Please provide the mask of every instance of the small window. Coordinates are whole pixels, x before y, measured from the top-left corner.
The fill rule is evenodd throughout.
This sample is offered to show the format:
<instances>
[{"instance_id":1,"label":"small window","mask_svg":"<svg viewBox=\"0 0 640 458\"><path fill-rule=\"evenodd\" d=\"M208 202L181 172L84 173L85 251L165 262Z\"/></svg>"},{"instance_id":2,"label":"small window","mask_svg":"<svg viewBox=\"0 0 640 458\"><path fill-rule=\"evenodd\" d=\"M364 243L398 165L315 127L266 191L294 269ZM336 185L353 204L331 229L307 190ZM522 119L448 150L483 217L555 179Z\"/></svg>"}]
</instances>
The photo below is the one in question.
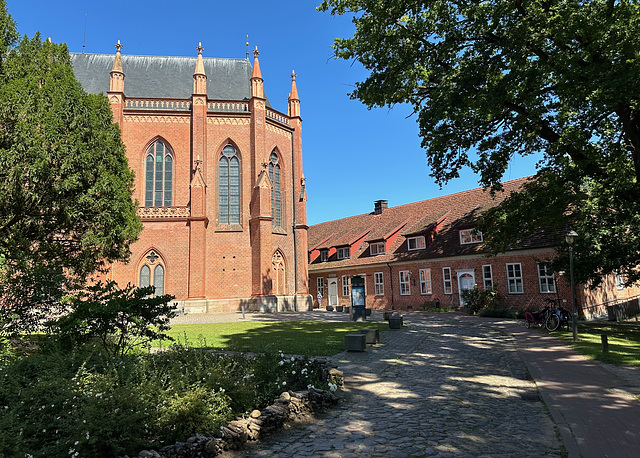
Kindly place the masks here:
<instances>
[{"instance_id":1,"label":"small window","mask_svg":"<svg viewBox=\"0 0 640 458\"><path fill-rule=\"evenodd\" d=\"M375 242L370 244L370 253L371 255L375 255L384 254L386 250L385 251L385 246L384 242Z\"/></svg>"},{"instance_id":2,"label":"small window","mask_svg":"<svg viewBox=\"0 0 640 458\"><path fill-rule=\"evenodd\" d=\"M432 294L431 273L431 269L420 269L419 273L420 277L420 282L421 294L425 295L428 294Z\"/></svg>"},{"instance_id":3,"label":"small window","mask_svg":"<svg viewBox=\"0 0 640 458\"><path fill-rule=\"evenodd\" d=\"M460 244L466 244L479 243L483 241L482 232L478 230L472 229L465 229L460 231Z\"/></svg>"},{"instance_id":4,"label":"small window","mask_svg":"<svg viewBox=\"0 0 640 458\"><path fill-rule=\"evenodd\" d=\"M443 269L443 279L444 293L447 294L452 294L452 286L451 269L450 267L446 267L444 268Z\"/></svg>"},{"instance_id":5,"label":"small window","mask_svg":"<svg viewBox=\"0 0 640 458\"><path fill-rule=\"evenodd\" d=\"M424 236L420 236L418 237L412 237L407 239L408 245L408 250L416 250L425 249L426 245Z\"/></svg>"},{"instance_id":6,"label":"small window","mask_svg":"<svg viewBox=\"0 0 640 458\"><path fill-rule=\"evenodd\" d=\"M320 258L321 262L325 262L328 261L329 256L328 254L328 250L321 250L320 253Z\"/></svg>"},{"instance_id":7,"label":"small window","mask_svg":"<svg viewBox=\"0 0 640 458\"><path fill-rule=\"evenodd\" d=\"M139 287L144 288L142 287L154 286L155 288L153 296L160 296L164 295L165 275L165 270L162 264L160 264L160 258L154 251L150 251L148 255L145 258L145 264L142 265L139 272Z\"/></svg>"},{"instance_id":8,"label":"small window","mask_svg":"<svg viewBox=\"0 0 640 458\"><path fill-rule=\"evenodd\" d=\"M341 277L342 285L342 296L347 297L350 295L350 287L349 276L343 276Z\"/></svg>"},{"instance_id":9,"label":"small window","mask_svg":"<svg viewBox=\"0 0 640 458\"><path fill-rule=\"evenodd\" d=\"M511 294L523 294L523 283L522 272L520 263L511 263L506 265L507 271L508 293Z\"/></svg>"},{"instance_id":10,"label":"small window","mask_svg":"<svg viewBox=\"0 0 640 458\"><path fill-rule=\"evenodd\" d=\"M622 276L623 275L618 272L615 273L615 278L616 286L617 290L623 290L624 288L624 281Z\"/></svg>"},{"instance_id":11,"label":"small window","mask_svg":"<svg viewBox=\"0 0 640 458\"><path fill-rule=\"evenodd\" d=\"M399 272L400 284L400 294L403 295L410 295L410 272L408 271L401 271Z\"/></svg>"},{"instance_id":12,"label":"small window","mask_svg":"<svg viewBox=\"0 0 640 458\"><path fill-rule=\"evenodd\" d=\"M378 272L374 273L374 278L375 294L376 296L380 296L384 295L384 286L383 273L381 272Z\"/></svg>"},{"instance_id":13,"label":"small window","mask_svg":"<svg viewBox=\"0 0 640 458\"><path fill-rule=\"evenodd\" d=\"M337 249L337 258L338 260L343 259L349 259L350 257L350 248L348 247L342 247Z\"/></svg>"},{"instance_id":14,"label":"small window","mask_svg":"<svg viewBox=\"0 0 640 458\"><path fill-rule=\"evenodd\" d=\"M483 283L484 289L485 291L489 291L493 290L492 268L491 265L484 265L482 266L483 278Z\"/></svg>"},{"instance_id":15,"label":"small window","mask_svg":"<svg viewBox=\"0 0 640 458\"><path fill-rule=\"evenodd\" d=\"M553 272L547 265L543 263L538 263L538 269L539 287L540 293L556 293L556 287Z\"/></svg>"},{"instance_id":16,"label":"small window","mask_svg":"<svg viewBox=\"0 0 640 458\"><path fill-rule=\"evenodd\" d=\"M321 293L321 296L324 296L325 291L324 282L324 278L322 277L318 277L317 280L317 290L320 295Z\"/></svg>"}]
</instances>

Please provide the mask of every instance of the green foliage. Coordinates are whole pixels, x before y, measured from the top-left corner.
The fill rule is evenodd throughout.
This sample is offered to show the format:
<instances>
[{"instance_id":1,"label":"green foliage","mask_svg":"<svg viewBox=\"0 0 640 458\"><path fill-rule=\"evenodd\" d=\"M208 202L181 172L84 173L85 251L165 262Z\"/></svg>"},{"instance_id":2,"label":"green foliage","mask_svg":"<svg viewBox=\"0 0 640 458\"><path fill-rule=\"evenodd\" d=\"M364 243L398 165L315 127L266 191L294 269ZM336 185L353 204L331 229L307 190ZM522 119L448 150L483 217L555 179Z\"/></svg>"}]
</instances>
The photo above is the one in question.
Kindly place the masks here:
<instances>
[{"instance_id":1,"label":"green foliage","mask_svg":"<svg viewBox=\"0 0 640 458\"><path fill-rule=\"evenodd\" d=\"M68 456L114 457L127 455L135 457L141 449L156 448L186 439L195 433L214 432L219 426L236 417L269 404L284 391L305 389L310 385L327 389L319 365L305 358L292 358L281 353L259 354L250 357L244 354L225 354L176 346L166 351L149 354L132 354L116 357L103 353L93 353L57 347L48 347L39 352L20 358L5 358L0 365L0 456L25 456L29 454L35 457Z\"/></svg>"},{"instance_id":2,"label":"green foliage","mask_svg":"<svg viewBox=\"0 0 640 458\"><path fill-rule=\"evenodd\" d=\"M465 306L472 314L476 314L480 311L487 308L496 309L500 307L502 300L498 293L494 290L486 290L480 291L475 284L472 289L463 290L461 296L466 305Z\"/></svg>"},{"instance_id":3,"label":"green foliage","mask_svg":"<svg viewBox=\"0 0 640 458\"><path fill-rule=\"evenodd\" d=\"M110 281L105 284L100 282L80 292L77 296L68 298L59 317L47 323L48 332L60 342L75 344L86 344L90 342L99 341L106 352L114 356L123 355L131 351L134 347L148 345L154 340L163 339L174 340L164 332L170 329L169 320L175 316L175 307L168 303L175 297L170 295L152 296L155 287L139 288L129 284L121 290L114 281Z\"/></svg>"},{"instance_id":4,"label":"green foliage","mask_svg":"<svg viewBox=\"0 0 640 458\"><path fill-rule=\"evenodd\" d=\"M482 226L484 240L497 253L533 237L552 246L560 245L564 229L570 224L580 234L575 247L577 280L598 283L603 275L620 269L630 284L640 278L640 184L640 58L640 4L634 1L578 0L468 2L455 0L416 1L374 0L325 0L318 9L336 14L352 13L355 30L352 38L336 38L334 47L336 57L360 61L370 74L350 95L370 107L408 103L414 107L432 176L441 184L459 176L460 169L467 166L480 175L480 183L497 191L507 166L518 157L543 152L536 178L521 194L514 194L490 214ZM566 246L554 268L566 270Z\"/></svg>"},{"instance_id":5,"label":"green foliage","mask_svg":"<svg viewBox=\"0 0 640 458\"><path fill-rule=\"evenodd\" d=\"M107 262L128 259L130 242L135 240L141 228L132 196L133 174L128 167L119 127L113 123L111 109L104 95L87 95L75 79L66 45L43 42L37 33L31 40L25 36L17 44L14 24L7 12L5 1L0 0L0 117L0 306L4 312L0 332L15 334L24 329L33 329L38 323L36 318L59 301L63 291L80 287L90 274Z\"/></svg>"}]
</instances>

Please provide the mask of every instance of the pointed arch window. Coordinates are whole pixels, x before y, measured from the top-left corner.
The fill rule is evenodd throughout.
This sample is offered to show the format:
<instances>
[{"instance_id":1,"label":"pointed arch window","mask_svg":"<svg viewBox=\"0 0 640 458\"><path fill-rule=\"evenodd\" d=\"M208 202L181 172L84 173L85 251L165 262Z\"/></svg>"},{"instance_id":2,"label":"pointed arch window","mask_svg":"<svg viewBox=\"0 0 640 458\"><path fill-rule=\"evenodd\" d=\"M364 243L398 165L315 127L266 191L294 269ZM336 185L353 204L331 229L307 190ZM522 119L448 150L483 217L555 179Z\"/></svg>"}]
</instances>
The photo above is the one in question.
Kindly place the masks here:
<instances>
[{"instance_id":1,"label":"pointed arch window","mask_svg":"<svg viewBox=\"0 0 640 458\"><path fill-rule=\"evenodd\" d=\"M167 145L161 141L157 141L148 148L145 160L145 207L172 206L173 167L173 154Z\"/></svg>"},{"instance_id":2,"label":"pointed arch window","mask_svg":"<svg viewBox=\"0 0 640 458\"><path fill-rule=\"evenodd\" d=\"M273 185L271 192L271 200L272 226L279 228L283 227L282 214L282 201L281 178L281 169L278 160L278 155L274 152L271 153L268 169L269 171L269 177Z\"/></svg>"},{"instance_id":3,"label":"pointed arch window","mask_svg":"<svg viewBox=\"0 0 640 458\"><path fill-rule=\"evenodd\" d=\"M144 259L139 271L139 287L144 288L142 287L155 286L154 296L159 296L164 295L165 273L165 269L161 262L161 258L152 249Z\"/></svg>"},{"instance_id":4,"label":"pointed arch window","mask_svg":"<svg viewBox=\"0 0 640 458\"><path fill-rule=\"evenodd\" d=\"M274 253L272 257L273 284L273 294L278 295L286 295L286 266L283 254L279 250Z\"/></svg>"},{"instance_id":5,"label":"pointed arch window","mask_svg":"<svg viewBox=\"0 0 640 458\"><path fill-rule=\"evenodd\" d=\"M219 216L218 220L220 225L227 225L240 224L240 161L236 149L229 145L224 147L219 160L219 197L218 206Z\"/></svg>"}]
</instances>

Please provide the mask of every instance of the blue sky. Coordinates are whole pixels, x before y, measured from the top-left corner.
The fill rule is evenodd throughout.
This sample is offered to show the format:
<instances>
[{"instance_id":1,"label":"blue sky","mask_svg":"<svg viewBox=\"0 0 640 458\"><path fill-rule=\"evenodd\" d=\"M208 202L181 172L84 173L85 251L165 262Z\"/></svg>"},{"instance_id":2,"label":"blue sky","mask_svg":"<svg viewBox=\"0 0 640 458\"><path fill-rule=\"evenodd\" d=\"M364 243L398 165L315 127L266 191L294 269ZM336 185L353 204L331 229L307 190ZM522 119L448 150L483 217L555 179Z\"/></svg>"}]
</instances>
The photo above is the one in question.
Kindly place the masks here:
<instances>
[{"instance_id":1,"label":"blue sky","mask_svg":"<svg viewBox=\"0 0 640 458\"><path fill-rule=\"evenodd\" d=\"M372 211L374 200L386 199L391 207L477 187L477 177L468 171L441 189L429 175L425 152L421 147L416 120L408 106L368 110L359 102L347 97L356 82L366 78L366 73L359 63L333 59L332 46L334 38L352 36L354 28L349 17L336 17L315 10L321 0L221 1L188 2L135 0L120 2L97 0L7 0L9 11L17 23L19 32L31 36L37 31L56 42L66 42L71 52L82 52L83 39L86 53L114 53L117 39L123 44L122 54L196 56L198 42L202 42L205 57L243 58L246 52L245 35L249 35L250 49L258 46L265 91L275 109L286 113L291 70L296 71L303 123L303 155L308 197L308 223L313 224ZM535 173L535 158L517 158L505 175L505 179L514 179Z\"/></svg>"}]
</instances>

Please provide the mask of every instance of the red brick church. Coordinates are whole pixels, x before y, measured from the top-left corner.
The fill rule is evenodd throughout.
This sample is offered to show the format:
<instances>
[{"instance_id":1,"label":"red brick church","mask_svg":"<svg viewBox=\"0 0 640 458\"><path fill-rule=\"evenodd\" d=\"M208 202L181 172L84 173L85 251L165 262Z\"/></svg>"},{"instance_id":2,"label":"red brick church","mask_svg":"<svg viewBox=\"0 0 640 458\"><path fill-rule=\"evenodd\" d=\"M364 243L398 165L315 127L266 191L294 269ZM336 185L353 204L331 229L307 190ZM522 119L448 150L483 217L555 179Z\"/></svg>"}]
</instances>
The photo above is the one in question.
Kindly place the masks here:
<instances>
[{"instance_id":1,"label":"red brick church","mask_svg":"<svg viewBox=\"0 0 640 458\"><path fill-rule=\"evenodd\" d=\"M201 45L196 57L140 56L121 55L122 46L117 42L115 55L71 54L75 75L87 92L107 94L115 120L120 125L130 167L136 175L134 197L138 202L143 228L138 241L133 244L130 262L112 264L108 276L120 284L155 285L157 294L167 293L175 296L179 307L192 312L238 311L243 304L247 310L309 310L312 306L308 288L306 201L305 182L302 166L300 105L294 72L286 115L274 109L265 95L256 47L253 64L247 59L204 58Z\"/></svg>"}]
</instances>

